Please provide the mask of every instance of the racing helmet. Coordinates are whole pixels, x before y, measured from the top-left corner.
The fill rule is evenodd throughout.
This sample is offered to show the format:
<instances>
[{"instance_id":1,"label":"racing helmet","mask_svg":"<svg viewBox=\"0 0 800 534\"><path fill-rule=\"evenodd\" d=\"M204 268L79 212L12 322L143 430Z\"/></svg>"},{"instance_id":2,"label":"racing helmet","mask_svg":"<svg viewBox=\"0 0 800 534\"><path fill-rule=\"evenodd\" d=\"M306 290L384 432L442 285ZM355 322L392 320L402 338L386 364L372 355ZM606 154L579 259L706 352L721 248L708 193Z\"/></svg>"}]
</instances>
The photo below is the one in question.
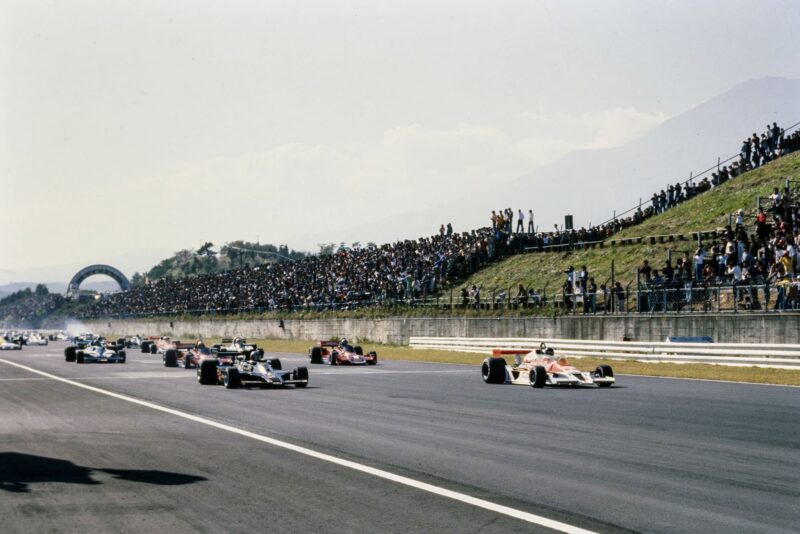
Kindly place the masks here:
<instances>
[{"instance_id":1,"label":"racing helmet","mask_svg":"<svg viewBox=\"0 0 800 534\"><path fill-rule=\"evenodd\" d=\"M344 346L348 344L348 340L346 338L342 338L340 342L340 346Z\"/></svg>"}]
</instances>

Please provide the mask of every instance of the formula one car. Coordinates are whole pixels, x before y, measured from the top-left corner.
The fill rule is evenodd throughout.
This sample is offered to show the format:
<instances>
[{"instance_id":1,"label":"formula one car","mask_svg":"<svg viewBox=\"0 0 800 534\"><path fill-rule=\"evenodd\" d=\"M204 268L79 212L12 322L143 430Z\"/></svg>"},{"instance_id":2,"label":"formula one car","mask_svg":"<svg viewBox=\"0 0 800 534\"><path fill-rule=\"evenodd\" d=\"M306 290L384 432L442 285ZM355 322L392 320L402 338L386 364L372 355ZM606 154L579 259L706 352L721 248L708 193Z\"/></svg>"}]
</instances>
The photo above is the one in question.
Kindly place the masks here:
<instances>
[{"instance_id":1,"label":"formula one car","mask_svg":"<svg viewBox=\"0 0 800 534\"><path fill-rule=\"evenodd\" d=\"M237 357L241 355L248 356L253 352L259 350L256 344L249 344L246 339L237 337L233 338L223 338L220 344L213 345L213 349L222 354ZM262 349L259 357L263 357L263 351Z\"/></svg>"},{"instance_id":2,"label":"formula one car","mask_svg":"<svg viewBox=\"0 0 800 534\"><path fill-rule=\"evenodd\" d=\"M183 367L187 369L196 368L204 361L208 360L213 361L220 365L231 365L235 360L235 356L230 353L225 352L221 353L215 350L207 348L201 340L193 344L183 344L177 341L174 345L174 348L166 350L163 357L165 367ZM259 357L263 355L263 350L259 349L254 354Z\"/></svg>"},{"instance_id":3,"label":"formula one car","mask_svg":"<svg viewBox=\"0 0 800 534\"><path fill-rule=\"evenodd\" d=\"M377 364L378 358L376 351L370 351L365 355L361 346L351 346L345 338L339 342L331 341L318 341L317 345L309 349L310 364L348 365L373 365Z\"/></svg>"},{"instance_id":4,"label":"formula one car","mask_svg":"<svg viewBox=\"0 0 800 534\"><path fill-rule=\"evenodd\" d=\"M126 354L124 350L120 350L116 342L108 342L103 338L98 338L89 345L83 348L79 348L75 346L70 346L65 349L65 360L69 362L73 361L79 364L88 363L126 363Z\"/></svg>"},{"instance_id":5,"label":"formula one car","mask_svg":"<svg viewBox=\"0 0 800 534\"><path fill-rule=\"evenodd\" d=\"M49 343L48 338L39 334L34 333L34 334L29 335L27 342L28 345L47 346Z\"/></svg>"},{"instance_id":6,"label":"formula one car","mask_svg":"<svg viewBox=\"0 0 800 534\"><path fill-rule=\"evenodd\" d=\"M7 340L5 337L0 337L0 350L21 350L21 345Z\"/></svg>"},{"instance_id":7,"label":"formula one car","mask_svg":"<svg viewBox=\"0 0 800 534\"><path fill-rule=\"evenodd\" d=\"M565 358L556 358L553 350L542 343L539 349L534 351L522 350L507 350L495 349L492 357L485 359L480 370L484 381L488 384L504 384L527 385L536 388L541 388L547 385L552 386L571 386L594 385L601 387L608 387L615 383L615 379L612 368L607 365L599 365L594 372L580 371L569 364ZM515 355L514 365L508 365L502 355Z\"/></svg>"},{"instance_id":8,"label":"formula one car","mask_svg":"<svg viewBox=\"0 0 800 534\"><path fill-rule=\"evenodd\" d=\"M281 362L278 358L270 359L264 357L262 351L253 351L248 355L240 355L230 364L220 363L214 360L202 360L197 370L197 378L199 383L203 385L213 385L222 384L228 389L255 386L263 387L292 385L298 388L305 388L308 384L308 368L300 367L290 370L282 370Z\"/></svg>"}]
</instances>

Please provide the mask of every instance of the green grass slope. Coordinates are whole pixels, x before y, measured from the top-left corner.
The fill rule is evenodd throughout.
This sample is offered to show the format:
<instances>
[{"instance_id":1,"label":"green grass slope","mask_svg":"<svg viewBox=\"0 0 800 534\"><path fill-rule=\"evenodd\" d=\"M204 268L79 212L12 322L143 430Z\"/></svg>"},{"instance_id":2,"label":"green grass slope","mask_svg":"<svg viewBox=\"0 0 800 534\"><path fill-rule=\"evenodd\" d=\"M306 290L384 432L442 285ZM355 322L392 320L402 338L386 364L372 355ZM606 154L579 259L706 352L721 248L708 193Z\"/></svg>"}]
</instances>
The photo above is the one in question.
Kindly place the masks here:
<instances>
[{"instance_id":1,"label":"green grass slope","mask_svg":"<svg viewBox=\"0 0 800 534\"><path fill-rule=\"evenodd\" d=\"M558 253L532 253L510 257L491 265L468 278L460 287L475 284L483 288L484 299L489 291L508 290L522 284L551 294L559 291L565 277L564 273L571 264L578 271L584 264L598 285L610 282L612 260L615 268L615 279L624 284L635 283L637 267L647 258L655 269L660 269L667 257L668 250L672 250L673 262L685 252L692 256L696 247L693 241L677 241L663 244L644 244L611 248L607 242L604 248L599 248ZM756 197L769 195L774 187L783 187L787 175L800 180L800 153L795 153L731 180L719 187L700 195L642 223L617 234L615 239L686 233L710 230L726 226L728 214L742 207L747 215L755 215ZM752 230L752 219L745 219L749 234Z\"/></svg>"}]
</instances>

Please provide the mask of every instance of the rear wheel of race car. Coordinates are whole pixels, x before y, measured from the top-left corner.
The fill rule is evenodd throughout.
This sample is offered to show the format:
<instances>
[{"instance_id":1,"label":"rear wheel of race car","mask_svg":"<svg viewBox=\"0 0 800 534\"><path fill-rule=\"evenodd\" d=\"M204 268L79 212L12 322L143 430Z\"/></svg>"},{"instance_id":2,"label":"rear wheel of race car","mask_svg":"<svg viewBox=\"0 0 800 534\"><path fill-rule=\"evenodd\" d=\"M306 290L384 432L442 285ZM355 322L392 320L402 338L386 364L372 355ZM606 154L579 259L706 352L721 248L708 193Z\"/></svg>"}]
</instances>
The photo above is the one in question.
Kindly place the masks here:
<instances>
[{"instance_id":1,"label":"rear wheel of race car","mask_svg":"<svg viewBox=\"0 0 800 534\"><path fill-rule=\"evenodd\" d=\"M124 348L126 348L126 342L125 338L118 338L117 343L117 347L121 349Z\"/></svg>"},{"instance_id":2,"label":"rear wheel of race car","mask_svg":"<svg viewBox=\"0 0 800 534\"><path fill-rule=\"evenodd\" d=\"M117 353L119 357L118 362L119 363L125 364L126 362L126 353L125 351L121 351Z\"/></svg>"},{"instance_id":3,"label":"rear wheel of race car","mask_svg":"<svg viewBox=\"0 0 800 534\"><path fill-rule=\"evenodd\" d=\"M269 365L271 366L273 370L282 370L282 364L279 358L273 358L268 360Z\"/></svg>"},{"instance_id":4,"label":"rear wheel of race car","mask_svg":"<svg viewBox=\"0 0 800 534\"><path fill-rule=\"evenodd\" d=\"M307 382L295 384L295 386L299 388L303 388L307 386L309 376L308 369L303 366L297 368L295 372L295 379L300 380L304 380Z\"/></svg>"},{"instance_id":5,"label":"rear wheel of race car","mask_svg":"<svg viewBox=\"0 0 800 534\"><path fill-rule=\"evenodd\" d=\"M141 352L144 353L148 353L150 352L150 348L151 342L149 341L142 341L141 344Z\"/></svg>"},{"instance_id":6,"label":"rear wheel of race car","mask_svg":"<svg viewBox=\"0 0 800 534\"><path fill-rule=\"evenodd\" d=\"M154 355L157 354L158 350L158 347L154 344L151 343L149 347L149 352Z\"/></svg>"},{"instance_id":7,"label":"rear wheel of race car","mask_svg":"<svg viewBox=\"0 0 800 534\"><path fill-rule=\"evenodd\" d=\"M78 351L77 353L76 351L76 360L75 358L76 363L81 364L85 363L84 362L84 354L82 351Z\"/></svg>"},{"instance_id":8,"label":"rear wheel of race car","mask_svg":"<svg viewBox=\"0 0 800 534\"><path fill-rule=\"evenodd\" d=\"M310 363L313 364L322 364L322 352L321 347L313 347L309 349Z\"/></svg>"},{"instance_id":9,"label":"rear wheel of race car","mask_svg":"<svg viewBox=\"0 0 800 534\"><path fill-rule=\"evenodd\" d=\"M241 384L240 376L237 368L231 368L227 370L224 376L224 386L228 389L234 389L238 388Z\"/></svg>"},{"instance_id":10,"label":"rear wheel of race car","mask_svg":"<svg viewBox=\"0 0 800 534\"><path fill-rule=\"evenodd\" d=\"M485 359L482 365L481 370L482 377L485 383L490 384L501 384L505 383L506 375L506 361L502 358L495 358L494 357Z\"/></svg>"},{"instance_id":11,"label":"rear wheel of race car","mask_svg":"<svg viewBox=\"0 0 800 534\"><path fill-rule=\"evenodd\" d=\"M177 351L173 349L170 349L165 352L164 357L164 367L177 367Z\"/></svg>"},{"instance_id":12,"label":"rear wheel of race car","mask_svg":"<svg viewBox=\"0 0 800 534\"><path fill-rule=\"evenodd\" d=\"M530 372L530 383L531 387L536 388L542 388L545 386L547 379L547 372L544 366L535 366Z\"/></svg>"},{"instance_id":13,"label":"rear wheel of race car","mask_svg":"<svg viewBox=\"0 0 800 534\"><path fill-rule=\"evenodd\" d=\"M75 346L70 346L66 348L65 347L64 353L65 357L65 361L70 362L74 362L76 358L76 350L77 350Z\"/></svg>"},{"instance_id":14,"label":"rear wheel of race car","mask_svg":"<svg viewBox=\"0 0 800 534\"><path fill-rule=\"evenodd\" d=\"M608 365L599 365L595 371L595 377L600 378L613 377L614 375L612 368ZM609 387L613 384L609 383L597 383L598 387Z\"/></svg>"},{"instance_id":15,"label":"rear wheel of race car","mask_svg":"<svg viewBox=\"0 0 800 534\"><path fill-rule=\"evenodd\" d=\"M361 346L355 346L354 349L355 354L359 355L363 355L363 350Z\"/></svg>"},{"instance_id":16,"label":"rear wheel of race car","mask_svg":"<svg viewBox=\"0 0 800 534\"><path fill-rule=\"evenodd\" d=\"M198 368L197 373L198 382L203 385L215 385L217 382L217 365L215 360L206 360L201 362Z\"/></svg>"},{"instance_id":17,"label":"rear wheel of race car","mask_svg":"<svg viewBox=\"0 0 800 534\"><path fill-rule=\"evenodd\" d=\"M376 352L372 351L368 354L370 355L374 358L373 359L367 361L367 365L376 365L378 360L378 357Z\"/></svg>"}]
</instances>

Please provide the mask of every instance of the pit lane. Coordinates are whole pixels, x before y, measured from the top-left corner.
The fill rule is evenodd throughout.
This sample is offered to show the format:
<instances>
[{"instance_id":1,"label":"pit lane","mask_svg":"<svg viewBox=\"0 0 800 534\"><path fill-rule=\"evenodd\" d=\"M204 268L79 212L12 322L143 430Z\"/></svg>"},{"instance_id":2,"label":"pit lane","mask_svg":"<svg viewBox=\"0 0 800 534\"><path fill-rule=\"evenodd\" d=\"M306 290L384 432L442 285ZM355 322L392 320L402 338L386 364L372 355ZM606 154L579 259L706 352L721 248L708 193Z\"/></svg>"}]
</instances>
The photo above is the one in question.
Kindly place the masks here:
<instances>
[{"instance_id":1,"label":"pit lane","mask_svg":"<svg viewBox=\"0 0 800 534\"><path fill-rule=\"evenodd\" d=\"M609 390L534 390L521 386L484 386L475 367L383 361L375 368L310 366L310 387L305 390L228 390L197 385L192 370L161 368L160 358L129 350L127 365L64 363L61 342L0 356L52 374L198 416L582 528L598 531L794 531L798 518L798 394L796 389L621 376L620 386ZM540 527L181 419L110 398L0 363L0 428L3 438L1 470L3 474L0 516L4 532L107 530L243 531L261 529L279 517L280 531L363 532L530 532ZM295 355L281 355L285 368L308 363ZM51 471L73 473L61 478L42 473Z\"/></svg>"}]
</instances>

